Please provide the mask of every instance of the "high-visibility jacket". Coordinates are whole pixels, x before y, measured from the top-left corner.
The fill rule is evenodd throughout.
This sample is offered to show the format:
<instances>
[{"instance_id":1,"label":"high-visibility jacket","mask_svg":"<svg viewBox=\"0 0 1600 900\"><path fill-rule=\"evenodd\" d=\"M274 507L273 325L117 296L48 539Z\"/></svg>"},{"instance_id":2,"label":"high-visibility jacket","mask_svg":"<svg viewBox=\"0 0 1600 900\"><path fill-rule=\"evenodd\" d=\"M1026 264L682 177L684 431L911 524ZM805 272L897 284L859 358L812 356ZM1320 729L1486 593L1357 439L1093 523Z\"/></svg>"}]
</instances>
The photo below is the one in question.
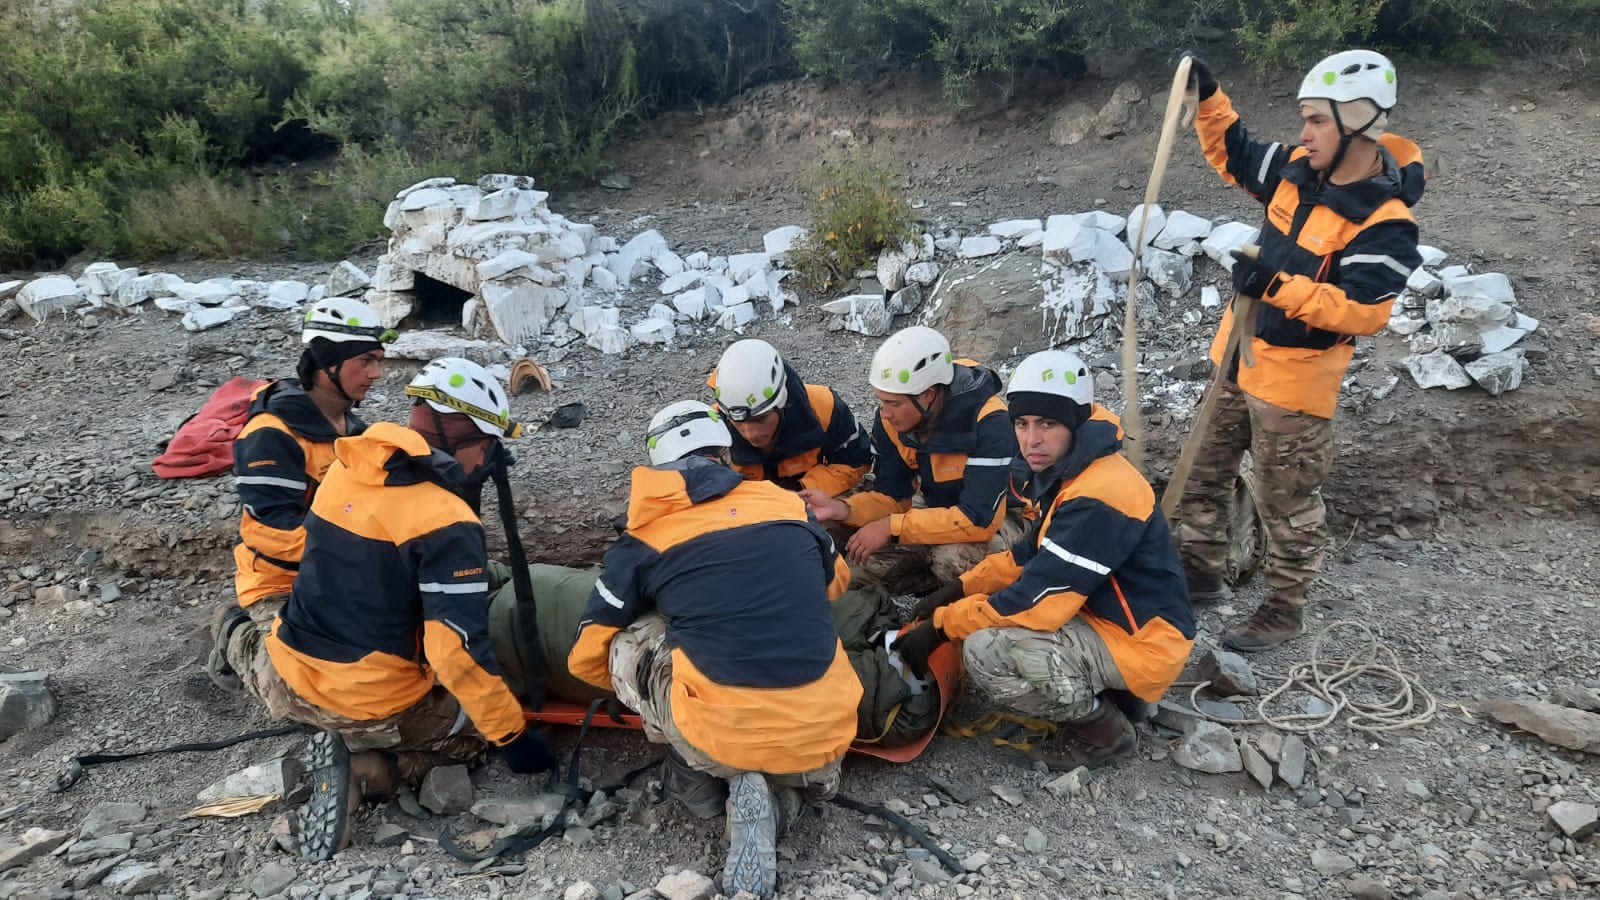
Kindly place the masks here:
<instances>
[{"instance_id":1,"label":"high-visibility jacket","mask_svg":"<svg viewBox=\"0 0 1600 900\"><path fill-rule=\"evenodd\" d=\"M730 450L733 465L746 479L772 481L793 489L812 488L836 497L857 487L871 467L873 456L872 442L843 400L828 386L803 383L797 371L784 363L787 397L771 451L763 454L741 436L736 429L730 428L732 443ZM707 382L715 388L715 375Z\"/></svg>"},{"instance_id":2,"label":"high-visibility jacket","mask_svg":"<svg viewBox=\"0 0 1600 900\"><path fill-rule=\"evenodd\" d=\"M952 639L962 639L983 628L1012 626L1054 632L1078 615L1102 638L1130 693L1154 703L1180 675L1194 643L1195 622L1182 569L1165 520L1157 508L1152 487L1121 453L1120 424L1113 414L1096 404L1091 419L1075 431L1067 456L1023 487L1022 493L1039 498L1044 514L1010 550L993 553L960 578L968 596L934 612L934 624Z\"/></svg>"},{"instance_id":3,"label":"high-visibility jacket","mask_svg":"<svg viewBox=\"0 0 1600 900\"><path fill-rule=\"evenodd\" d=\"M1397 135L1383 134L1379 141L1383 170L1376 176L1347 185L1323 184L1308 162L1304 148L1251 139L1226 95L1220 89L1200 105L1195 125L1207 160L1226 182L1240 186L1267 207L1260 238L1261 260L1282 273L1258 307L1251 346L1255 362L1232 373L1242 391L1277 407L1327 418L1333 416L1342 379L1353 353L1353 336L1375 334L1388 322L1393 302L1420 261L1417 226L1410 209L1420 198L1425 184L1421 153L1416 144ZM1232 320L1230 308L1211 346L1211 358L1219 364Z\"/></svg>"},{"instance_id":4,"label":"high-visibility jacket","mask_svg":"<svg viewBox=\"0 0 1600 900\"><path fill-rule=\"evenodd\" d=\"M289 593L298 569L306 538L303 523L317 488L334 459L334 442L341 436L304 390L292 381L273 381L254 393L245 423L233 445L235 481L243 508L240 518L240 542L235 548L237 602L244 608L269 595ZM359 434L367 425L350 412L345 418L350 435Z\"/></svg>"},{"instance_id":5,"label":"high-visibility jacket","mask_svg":"<svg viewBox=\"0 0 1600 900\"><path fill-rule=\"evenodd\" d=\"M858 527L888 516L893 537L904 544L938 544L986 541L998 531L1004 517L1010 465L1017 454L1015 434L1001 392L1000 378L990 369L959 361L940 414L926 439L889 429L879 413L872 432L876 451L874 487L845 499L850 509L846 524ZM912 508L913 497L920 490L927 507Z\"/></svg>"},{"instance_id":6,"label":"high-visibility jacket","mask_svg":"<svg viewBox=\"0 0 1600 900\"><path fill-rule=\"evenodd\" d=\"M855 736L857 707L863 691L834 627L830 605L848 587L849 571L826 532L813 522L801 497L768 481L748 481L729 468L697 456L667 465L634 469L626 532L605 555L603 572L588 603L567 665L573 676L610 691L609 649L616 634L643 614L654 610L664 617L672 664L671 710L674 721L688 743L725 766L776 774L809 772L841 757Z\"/></svg>"},{"instance_id":7,"label":"high-visibility jacket","mask_svg":"<svg viewBox=\"0 0 1600 900\"><path fill-rule=\"evenodd\" d=\"M414 705L438 683L452 693L474 725L494 745L505 745L525 730L521 706L502 679L488 632L488 578L484 533L479 519L451 487L462 479L461 467L449 456L433 450L418 432L393 423L378 423L359 436L336 441L336 458L306 518L306 549L291 597L265 642L275 670L299 697L323 709L363 722L390 717Z\"/></svg>"}]
</instances>

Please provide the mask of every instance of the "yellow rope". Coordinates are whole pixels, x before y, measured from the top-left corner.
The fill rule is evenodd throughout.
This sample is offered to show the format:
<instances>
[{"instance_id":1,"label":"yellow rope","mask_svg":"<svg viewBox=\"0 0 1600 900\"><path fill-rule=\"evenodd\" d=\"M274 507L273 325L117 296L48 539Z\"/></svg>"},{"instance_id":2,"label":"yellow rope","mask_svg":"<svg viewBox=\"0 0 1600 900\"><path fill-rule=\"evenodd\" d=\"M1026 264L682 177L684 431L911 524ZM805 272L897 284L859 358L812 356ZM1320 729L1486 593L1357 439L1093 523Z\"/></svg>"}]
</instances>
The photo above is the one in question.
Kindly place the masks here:
<instances>
[{"instance_id":1,"label":"yellow rope","mask_svg":"<svg viewBox=\"0 0 1600 900\"><path fill-rule=\"evenodd\" d=\"M1294 667L1276 688L1256 700L1256 718L1230 719L1201 712L1196 701L1199 691L1211 684L1210 680L1196 683L1189 692L1190 704L1202 718L1228 725L1265 724L1285 732L1302 733L1318 732L1348 714L1346 725L1353 730L1370 733L1390 732L1423 724L1434 719L1438 705L1432 694L1422 685L1419 676L1403 668L1395 651L1377 639L1369 627L1358 622L1334 622L1322 630L1314 640L1309 660ZM1269 713L1268 705L1291 693L1307 694L1328 703L1329 711L1321 713ZM1324 645L1338 629L1355 630L1366 639L1354 654L1343 659L1324 656ZM1393 691L1377 700L1365 701L1352 698L1347 688L1360 679L1392 683Z\"/></svg>"},{"instance_id":2,"label":"yellow rope","mask_svg":"<svg viewBox=\"0 0 1600 900\"><path fill-rule=\"evenodd\" d=\"M1032 749L1036 743L1049 737L1057 729L1055 723L1044 720L1001 711L990 711L967 723L946 722L942 730L944 734L960 737L978 737L992 732L1006 725L1017 726L1004 735L990 737L994 746L1003 746L1025 751Z\"/></svg>"}]
</instances>

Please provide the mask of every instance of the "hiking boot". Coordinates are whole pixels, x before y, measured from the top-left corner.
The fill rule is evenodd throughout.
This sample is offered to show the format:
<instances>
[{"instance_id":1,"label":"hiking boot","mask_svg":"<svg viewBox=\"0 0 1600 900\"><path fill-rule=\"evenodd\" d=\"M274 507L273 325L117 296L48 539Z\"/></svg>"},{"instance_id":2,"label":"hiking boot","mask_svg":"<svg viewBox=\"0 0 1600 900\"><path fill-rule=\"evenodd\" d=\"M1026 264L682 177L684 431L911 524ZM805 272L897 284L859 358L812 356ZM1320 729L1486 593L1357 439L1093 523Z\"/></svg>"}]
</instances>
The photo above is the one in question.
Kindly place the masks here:
<instances>
[{"instance_id":1,"label":"hiking boot","mask_svg":"<svg viewBox=\"0 0 1600 900\"><path fill-rule=\"evenodd\" d=\"M1269 597L1243 622L1225 631L1221 637L1221 643L1229 649L1241 652L1257 652L1280 645L1300 635L1303 631L1303 608L1292 606Z\"/></svg>"},{"instance_id":2,"label":"hiking boot","mask_svg":"<svg viewBox=\"0 0 1600 900\"><path fill-rule=\"evenodd\" d=\"M1130 721L1135 724L1146 721L1152 718L1156 708L1155 704L1147 702L1127 691L1116 689L1109 689L1101 694L1101 702L1110 702L1117 706Z\"/></svg>"},{"instance_id":3,"label":"hiking boot","mask_svg":"<svg viewBox=\"0 0 1600 900\"><path fill-rule=\"evenodd\" d=\"M1219 574L1187 574L1187 585L1191 605L1195 607L1212 606L1233 600L1233 593L1231 589Z\"/></svg>"},{"instance_id":4,"label":"hiking boot","mask_svg":"<svg viewBox=\"0 0 1600 900\"><path fill-rule=\"evenodd\" d=\"M804 809L804 801L800 790L794 787L780 786L771 786L775 799L775 810L777 814L777 837L781 838L790 830Z\"/></svg>"},{"instance_id":5,"label":"hiking boot","mask_svg":"<svg viewBox=\"0 0 1600 900\"><path fill-rule=\"evenodd\" d=\"M245 610L233 603L229 603L214 614L210 628L213 639L213 645L208 655L206 669L208 676L215 685L227 693L243 694L244 687L241 675L233 669L228 660L228 649L232 634L237 627L251 625L250 616Z\"/></svg>"},{"instance_id":6,"label":"hiking boot","mask_svg":"<svg viewBox=\"0 0 1600 900\"><path fill-rule=\"evenodd\" d=\"M1132 723L1115 703L1102 699L1090 714L1082 718L1062 723L1057 729L1043 753L1043 760L1050 769L1057 771L1070 771L1079 767L1093 768L1132 756L1138 745L1138 735Z\"/></svg>"},{"instance_id":7,"label":"hiking boot","mask_svg":"<svg viewBox=\"0 0 1600 900\"><path fill-rule=\"evenodd\" d=\"M729 852L722 876L724 893L730 897L744 890L761 898L771 898L776 891L777 875L776 843L779 820L776 797L761 772L745 772L729 780L726 827L729 839Z\"/></svg>"},{"instance_id":8,"label":"hiking boot","mask_svg":"<svg viewBox=\"0 0 1600 900\"><path fill-rule=\"evenodd\" d=\"M301 856L312 861L327 861L347 846L350 840L353 815L360 802L359 788L351 777L351 757L342 737L335 732L323 731L313 736L308 747L307 760L311 770L312 792L300 811L298 834L298 848Z\"/></svg>"},{"instance_id":9,"label":"hiking boot","mask_svg":"<svg viewBox=\"0 0 1600 900\"><path fill-rule=\"evenodd\" d=\"M692 768L677 752L669 748L661 766L661 776L664 794L677 800L695 817L707 819L723 813L728 793L727 781Z\"/></svg>"}]
</instances>

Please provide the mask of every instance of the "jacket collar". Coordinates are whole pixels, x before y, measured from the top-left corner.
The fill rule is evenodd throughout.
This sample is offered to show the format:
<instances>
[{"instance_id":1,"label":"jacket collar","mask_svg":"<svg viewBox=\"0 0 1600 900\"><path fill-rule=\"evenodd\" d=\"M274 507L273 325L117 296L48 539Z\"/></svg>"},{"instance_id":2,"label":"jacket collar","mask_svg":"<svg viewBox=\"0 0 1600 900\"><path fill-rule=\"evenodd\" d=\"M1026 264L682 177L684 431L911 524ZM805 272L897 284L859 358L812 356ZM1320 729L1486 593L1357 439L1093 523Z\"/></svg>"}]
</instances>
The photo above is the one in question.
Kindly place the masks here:
<instances>
[{"instance_id":1,"label":"jacket collar","mask_svg":"<svg viewBox=\"0 0 1600 900\"><path fill-rule=\"evenodd\" d=\"M1307 192L1315 192L1317 201L1351 222L1362 223L1382 205L1392 199L1401 199L1409 208L1419 201L1425 185L1425 177L1420 150L1415 143L1397 135L1385 134L1380 137L1378 148L1383 170L1368 179L1344 185L1321 184L1318 173L1311 169L1305 150L1298 149L1281 171L1282 176Z\"/></svg>"},{"instance_id":2,"label":"jacket collar","mask_svg":"<svg viewBox=\"0 0 1600 900\"><path fill-rule=\"evenodd\" d=\"M1025 499L1040 503L1055 495L1061 486L1078 476L1098 459L1114 454L1121 449L1123 435L1120 420L1115 413L1095 403L1089 420L1075 430L1069 452L1041 473L1033 473L1019 455L1012 469L1013 483L1022 485L1016 492Z\"/></svg>"},{"instance_id":3,"label":"jacket collar","mask_svg":"<svg viewBox=\"0 0 1600 900\"><path fill-rule=\"evenodd\" d=\"M335 444L335 454L351 475L361 483L386 486L400 486L429 482L438 484L453 491L466 480L462 468L452 456L429 446L420 433L395 423L381 422L367 428L360 436L341 438Z\"/></svg>"},{"instance_id":4,"label":"jacket collar","mask_svg":"<svg viewBox=\"0 0 1600 900\"><path fill-rule=\"evenodd\" d=\"M269 412L276 416L297 435L311 441L321 443L332 442L342 437L304 389L291 380L277 380L268 383L255 394L247 413L250 417L263 412ZM367 426L352 411L347 413L347 425L350 435L360 434Z\"/></svg>"},{"instance_id":5,"label":"jacket collar","mask_svg":"<svg viewBox=\"0 0 1600 900\"><path fill-rule=\"evenodd\" d=\"M978 424L983 405L1002 390L1000 377L987 367L957 363L954 367L954 376L944 399L943 407L931 433L924 441L909 433L899 433L900 440L906 447L931 452L970 452L976 448Z\"/></svg>"}]
</instances>

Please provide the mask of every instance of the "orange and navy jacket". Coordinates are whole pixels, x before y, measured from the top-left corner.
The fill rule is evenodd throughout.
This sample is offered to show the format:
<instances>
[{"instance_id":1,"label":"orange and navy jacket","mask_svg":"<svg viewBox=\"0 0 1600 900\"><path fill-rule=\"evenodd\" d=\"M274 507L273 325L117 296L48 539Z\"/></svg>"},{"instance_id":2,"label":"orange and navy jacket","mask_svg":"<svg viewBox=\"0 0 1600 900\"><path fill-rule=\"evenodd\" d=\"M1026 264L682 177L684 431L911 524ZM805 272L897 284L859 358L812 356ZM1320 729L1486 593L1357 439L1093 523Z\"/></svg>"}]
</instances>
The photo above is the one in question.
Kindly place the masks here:
<instances>
[{"instance_id":1,"label":"orange and navy jacket","mask_svg":"<svg viewBox=\"0 0 1600 900\"><path fill-rule=\"evenodd\" d=\"M243 507L240 519L240 542L235 548L237 603L245 608L266 596L290 592L305 543L304 520L318 486L334 459L334 441L341 437L305 391L291 381L273 381L261 387L253 396L247 419L233 446L235 481ZM352 413L346 415L350 435L359 434L367 426Z\"/></svg>"},{"instance_id":2,"label":"orange and navy jacket","mask_svg":"<svg viewBox=\"0 0 1600 900\"><path fill-rule=\"evenodd\" d=\"M1353 352L1353 336L1374 334L1387 324L1393 302L1420 261L1417 226L1410 209L1420 199L1424 186L1422 155L1416 144L1398 135L1382 134L1379 141L1383 171L1374 177L1347 185L1323 184L1307 162L1305 149L1254 140L1247 133L1227 96L1220 90L1200 104L1196 127L1205 157L1226 182L1242 187L1267 207L1260 238L1261 260L1281 273L1258 306L1251 346L1256 363L1232 373L1243 392L1281 408L1327 418L1334 416L1340 384ZM1212 343L1211 358L1218 364L1232 323L1230 309Z\"/></svg>"},{"instance_id":3,"label":"orange and navy jacket","mask_svg":"<svg viewBox=\"0 0 1600 900\"><path fill-rule=\"evenodd\" d=\"M846 498L850 511L845 524L858 527L888 516L893 538L904 544L939 544L987 541L998 531L1004 517L1010 467L1017 455L1015 434L1002 397L1000 379L991 369L959 361L941 412L925 442L913 434L890 432L879 413L871 433L876 452L874 488ZM920 489L927 508L912 508L913 495Z\"/></svg>"},{"instance_id":4,"label":"orange and navy jacket","mask_svg":"<svg viewBox=\"0 0 1600 900\"><path fill-rule=\"evenodd\" d=\"M968 596L934 612L934 624L953 640L990 627L1021 627L1052 633L1078 615L1102 638L1130 693L1155 703L1180 675L1194 643L1195 621L1182 570L1164 517L1159 513L1151 485L1120 452L1120 425L1114 415L1097 404L1089 421L1076 430L1069 452L1054 466L1028 481L1022 491L1038 499L1044 514L1010 550L993 553L960 578Z\"/></svg>"},{"instance_id":5,"label":"orange and navy jacket","mask_svg":"<svg viewBox=\"0 0 1600 900\"><path fill-rule=\"evenodd\" d=\"M275 670L298 696L320 708L361 722L391 717L420 701L438 683L451 692L482 735L498 747L516 739L525 729L521 706L501 677L488 634L488 582L485 539L481 523L452 487L462 479L461 467L448 455L432 450L420 434L397 424L379 422L359 437L342 438L335 445L336 457L306 519L306 551L289 601L265 642Z\"/></svg>"},{"instance_id":6,"label":"orange and navy jacket","mask_svg":"<svg viewBox=\"0 0 1600 900\"><path fill-rule=\"evenodd\" d=\"M857 707L863 691L833 626L830 605L848 586L849 571L826 532L813 521L799 495L766 481L747 481L730 468L694 456L676 463L633 470L626 532L606 554L603 573L588 602L567 664L572 675L611 691L610 646L617 633L651 610L664 617L672 664L671 713L678 728L691 745L725 766L774 774L809 772L841 757L855 736Z\"/></svg>"},{"instance_id":7,"label":"orange and navy jacket","mask_svg":"<svg viewBox=\"0 0 1600 900\"><path fill-rule=\"evenodd\" d=\"M804 383L797 372L785 362L787 398L770 455L761 453L732 428L731 458L735 469L747 479L773 481L789 489L814 488L836 497L857 487L872 465L873 449L870 439L841 398L829 387Z\"/></svg>"}]
</instances>

